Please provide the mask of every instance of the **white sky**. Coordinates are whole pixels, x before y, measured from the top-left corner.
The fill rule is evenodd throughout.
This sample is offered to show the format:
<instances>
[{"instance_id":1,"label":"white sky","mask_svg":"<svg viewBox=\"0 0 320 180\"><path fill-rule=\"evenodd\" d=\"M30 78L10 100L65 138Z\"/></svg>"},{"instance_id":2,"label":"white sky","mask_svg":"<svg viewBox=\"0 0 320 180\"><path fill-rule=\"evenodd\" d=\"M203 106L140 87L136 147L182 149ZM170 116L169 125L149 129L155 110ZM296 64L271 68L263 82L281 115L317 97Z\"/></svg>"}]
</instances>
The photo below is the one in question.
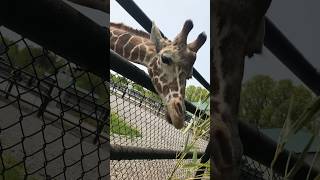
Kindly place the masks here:
<instances>
[{"instance_id":1,"label":"white sky","mask_svg":"<svg viewBox=\"0 0 320 180\"><path fill-rule=\"evenodd\" d=\"M188 42L194 41L200 33L204 31L207 35L207 40L198 52L197 55L197 59L194 66L200 73L209 83L210 79L210 62L209 60L210 50L210 0L202 0L201 2L194 0L161 0L157 1L151 0L135 0L135 2L144 12L150 19L154 21L160 29L169 39L173 40L175 36L179 33L185 21L185 20L189 19L193 20L194 26L188 37ZM137 29L144 30L117 2L111 0L110 11L110 22L121 22L127 25ZM188 85L192 84L198 86L202 85L193 78L187 81ZM138 65L139 68L146 70L143 66Z\"/></svg>"}]
</instances>

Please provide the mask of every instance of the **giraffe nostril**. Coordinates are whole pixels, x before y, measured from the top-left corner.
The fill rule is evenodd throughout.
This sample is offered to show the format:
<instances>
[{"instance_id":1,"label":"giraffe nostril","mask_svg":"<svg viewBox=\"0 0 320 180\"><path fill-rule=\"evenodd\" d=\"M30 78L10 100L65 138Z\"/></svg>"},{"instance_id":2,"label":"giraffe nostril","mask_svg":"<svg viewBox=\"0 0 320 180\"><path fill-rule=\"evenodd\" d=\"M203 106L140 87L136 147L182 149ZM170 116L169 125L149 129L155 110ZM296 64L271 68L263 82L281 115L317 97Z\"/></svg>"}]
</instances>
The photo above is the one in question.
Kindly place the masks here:
<instances>
[{"instance_id":1,"label":"giraffe nostril","mask_svg":"<svg viewBox=\"0 0 320 180\"><path fill-rule=\"evenodd\" d=\"M180 115L182 115L182 108L181 103L177 102L176 104L175 102L175 108L176 112Z\"/></svg>"}]
</instances>

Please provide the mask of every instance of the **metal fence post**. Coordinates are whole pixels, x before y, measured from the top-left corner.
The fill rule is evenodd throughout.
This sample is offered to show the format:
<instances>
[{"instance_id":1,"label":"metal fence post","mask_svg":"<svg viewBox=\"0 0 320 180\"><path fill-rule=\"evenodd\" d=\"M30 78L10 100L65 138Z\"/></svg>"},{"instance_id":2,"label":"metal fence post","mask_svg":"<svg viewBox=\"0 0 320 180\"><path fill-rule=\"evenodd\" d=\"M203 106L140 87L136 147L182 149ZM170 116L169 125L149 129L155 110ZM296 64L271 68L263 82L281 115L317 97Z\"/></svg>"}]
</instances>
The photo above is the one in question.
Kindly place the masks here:
<instances>
[{"instance_id":1,"label":"metal fence post","mask_svg":"<svg viewBox=\"0 0 320 180\"><path fill-rule=\"evenodd\" d=\"M49 88L47 93L45 94L43 103L40 106L39 110L37 114L37 117L39 117L43 115L45 110L46 110L47 105L48 105L52 98L51 96L54 86L54 84L49 84Z\"/></svg>"},{"instance_id":2,"label":"metal fence post","mask_svg":"<svg viewBox=\"0 0 320 180\"><path fill-rule=\"evenodd\" d=\"M99 139L99 135L101 134L103 129L107 122L108 124L110 119L109 117L110 113L110 109L108 109L104 111L104 114L102 118L101 119L101 120L98 119L97 121L96 136L93 142L95 144L97 143Z\"/></svg>"}]
</instances>

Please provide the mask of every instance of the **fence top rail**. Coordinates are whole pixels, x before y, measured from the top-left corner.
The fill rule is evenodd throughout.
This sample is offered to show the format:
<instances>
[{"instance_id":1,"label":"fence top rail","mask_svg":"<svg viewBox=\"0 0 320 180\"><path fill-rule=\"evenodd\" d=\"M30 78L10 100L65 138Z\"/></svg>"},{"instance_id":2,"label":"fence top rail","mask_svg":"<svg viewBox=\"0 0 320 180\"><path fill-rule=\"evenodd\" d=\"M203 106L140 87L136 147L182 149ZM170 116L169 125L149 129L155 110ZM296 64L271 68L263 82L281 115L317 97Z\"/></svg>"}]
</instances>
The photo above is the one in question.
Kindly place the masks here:
<instances>
[{"instance_id":1,"label":"fence top rail","mask_svg":"<svg viewBox=\"0 0 320 180\"><path fill-rule=\"evenodd\" d=\"M303 55L285 36L272 22L270 19L266 18L266 30L264 44L287 68L291 71L308 87L317 95L320 95L320 72L312 65L309 62Z\"/></svg>"}]
</instances>

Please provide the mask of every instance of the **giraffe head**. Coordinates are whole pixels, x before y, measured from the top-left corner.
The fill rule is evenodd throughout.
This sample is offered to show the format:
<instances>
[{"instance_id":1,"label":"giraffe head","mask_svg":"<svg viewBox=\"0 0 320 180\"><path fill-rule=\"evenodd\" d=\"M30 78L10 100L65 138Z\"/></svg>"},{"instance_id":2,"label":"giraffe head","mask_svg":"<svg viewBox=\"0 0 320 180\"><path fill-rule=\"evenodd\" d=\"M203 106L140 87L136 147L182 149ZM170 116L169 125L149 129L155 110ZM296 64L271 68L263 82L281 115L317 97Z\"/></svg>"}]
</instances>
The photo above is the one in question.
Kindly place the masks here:
<instances>
[{"instance_id":1,"label":"giraffe head","mask_svg":"<svg viewBox=\"0 0 320 180\"><path fill-rule=\"evenodd\" d=\"M154 45L155 45L156 53L155 57L150 62L148 66L148 71L155 88L165 105L167 110L167 121L175 127L175 128L180 129L184 126L185 114L185 107L184 98L185 94L186 80L192 77L192 71L194 63L196 59L196 53L204 43L206 40L206 35L204 32L199 35L196 40L191 43L187 44L187 37L193 26L192 20L187 20L184 25L181 31L172 42L162 37L160 32L153 22L150 38Z\"/></svg>"}]
</instances>

